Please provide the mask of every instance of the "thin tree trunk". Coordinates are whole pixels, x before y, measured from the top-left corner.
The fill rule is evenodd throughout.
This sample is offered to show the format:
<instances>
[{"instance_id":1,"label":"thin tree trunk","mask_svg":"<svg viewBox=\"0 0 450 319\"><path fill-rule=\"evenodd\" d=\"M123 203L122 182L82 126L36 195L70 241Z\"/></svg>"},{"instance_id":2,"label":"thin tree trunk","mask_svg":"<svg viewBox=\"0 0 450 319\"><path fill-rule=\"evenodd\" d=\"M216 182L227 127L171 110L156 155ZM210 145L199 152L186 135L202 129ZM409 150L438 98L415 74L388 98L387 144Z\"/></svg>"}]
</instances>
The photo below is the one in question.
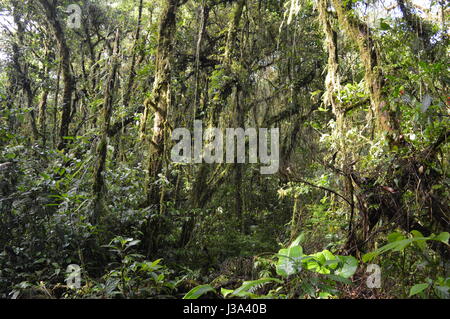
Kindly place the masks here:
<instances>
[{"instance_id":1,"label":"thin tree trunk","mask_svg":"<svg viewBox=\"0 0 450 319\"><path fill-rule=\"evenodd\" d=\"M53 147L57 147L57 138L58 114L59 94L60 90L60 86L61 70L62 70L61 65L61 61L58 66L58 70L56 82L56 86L54 100L53 111L52 115L53 119L52 118L53 124L52 135Z\"/></svg>"},{"instance_id":2,"label":"thin tree trunk","mask_svg":"<svg viewBox=\"0 0 450 319\"><path fill-rule=\"evenodd\" d=\"M103 175L105 169L108 141L108 133L110 125L113 107L114 89L119 62L118 56L119 46L119 29L116 32L115 42L112 56L110 59L110 72L105 86L103 108L103 118L101 139L97 147L97 161L94 176L93 190L94 200L94 209L92 219L93 224L98 224L105 210L105 206L103 202L104 192L105 194L105 183Z\"/></svg>"},{"instance_id":3,"label":"thin tree trunk","mask_svg":"<svg viewBox=\"0 0 450 319\"><path fill-rule=\"evenodd\" d=\"M47 105L49 90L47 86L46 85L43 89L43 90L38 108L38 122L39 128L41 132L42 141L42 145L45 146L46 145L47 137L47 129L46 125L47 115ZM48 66L44 66L44 76L46 80L49 76L49 70ZM45 59L48 60L48 48L46 45L45 54Z\"/></svg>"},{"instance_id":4,"label":"thin tree trunk","mask_svg":"<svg viewBox=\"0 0 450 319\"><path fill-rule=\"evenodd\" d=\"M199 101L200 87L199 89L200 83L200 59L202 51L202 43L206 29L206 22L208 18L209 13L209 9L206 5L206 1L204 0L200 6L200 21L198 37L196 45L195 66L195 80L194 103L194 119L196 119L197 113L197 109L199 109L199 104L198 106Z\"/></svg>"},{"instance_id":5,"label":"thin tree trunk","mask_svg":"<svg viewBox=\"0 0 450 319\"><path fill-rule=\"evenodd\" d=\"M27 64L22 55L21 47L24 47L24 36L25 28L21 20L21 14L18 10L18 4L15 2L13 2L14 6L14 10L13 15L14 21L17 27L17 38L18 43L14 42L13 45L13 66L17 73L18 80L25 94L27 103L27 107L29 111L30 117L30 121L34 140L38 139L39 135L38 128L37 130L35 111L33 105L34 94L31 85L31 80L28 76L28 69Z\"/></svg>"}]
</instances>

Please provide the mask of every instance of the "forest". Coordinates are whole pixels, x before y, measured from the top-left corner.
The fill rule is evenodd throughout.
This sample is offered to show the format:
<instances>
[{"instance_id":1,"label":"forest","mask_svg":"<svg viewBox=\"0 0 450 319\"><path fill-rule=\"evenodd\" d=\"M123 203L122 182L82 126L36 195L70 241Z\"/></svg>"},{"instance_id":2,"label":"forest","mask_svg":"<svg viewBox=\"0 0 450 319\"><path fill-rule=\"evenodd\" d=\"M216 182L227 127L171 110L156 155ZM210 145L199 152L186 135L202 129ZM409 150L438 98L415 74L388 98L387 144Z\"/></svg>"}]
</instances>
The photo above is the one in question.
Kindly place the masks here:
<instances>
[{"instance_id":1,"label":"forest","mask_svg":"<svg viewBox=\"0 0 450 319\"><path fill-rule=\"evenodd\" d=\"M0 0L0 299L450 299L450 161L450 68L450 6L446 0Z\"/></svg>"}]
</instances>

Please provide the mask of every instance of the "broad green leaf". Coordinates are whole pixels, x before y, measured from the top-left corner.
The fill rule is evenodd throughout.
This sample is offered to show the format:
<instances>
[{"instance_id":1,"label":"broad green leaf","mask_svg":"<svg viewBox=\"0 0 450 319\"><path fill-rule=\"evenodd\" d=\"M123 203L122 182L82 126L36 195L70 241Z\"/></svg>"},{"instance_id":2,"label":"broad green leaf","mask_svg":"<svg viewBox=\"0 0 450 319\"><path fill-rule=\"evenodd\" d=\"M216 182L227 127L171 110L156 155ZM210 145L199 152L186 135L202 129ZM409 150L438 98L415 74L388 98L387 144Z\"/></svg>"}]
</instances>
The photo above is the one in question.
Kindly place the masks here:
<instances>
[{"instance_id":1,"label":"broad green leaf","mask_svg":"<svg viewBox=\"0 0 450 319\"><path fill-rule=\"evenodd\" d=\"M276 271L278 275L286 277L296 273L301 270L301 260L303 255L303 251L301 246L293 246L295 247L290 247L286 249L280 249L278 253L279 258L276 267Z\"/></svg>"},{"instance_id":2,"label":"broad green leaf","mask_svg":"<svg viewBox=\"0 0 450 319\"><path fill-rule=\"evenodd\" d=\"M409 295L410 297L417 294L421 292L429 287L429 284L427 283L423 283L421 284L417 284L412 287L411 287Z\"/></svg>"},{"instance_id":3,"label":"broad green leaf","mask_svg":"<svg viewBox=\"0 0 450 319\"><path fill-rule=\"evenodd\" d=\"M300 243L304 241L304 237L305 237L304 233L301 233L290 245L289 247L292 247L299 246Z\"/></svg>"},{"instance_id":4,"label":"broad green leaf","mask_svg":"<svg viewBox=\"0 0 450 319\"><path fill-rule=\"evenodd\" d=\"M335 257L329 250L326 250L322 251L322 253L325 258L325 260L334 260L336 259L336 255Z\"/></svg>"},{"instance_id":5,"label":"broad green leaf","mask_svg":"<svg viewBox=\"0 0 450 319\"><path fill-rule=\"evenodd\" d=\"M323 251L312 255L307 258L305 258L306 269L314 271L321 274L329 274L331 273L330 269L326 266L327 261L326 256L331 259L332 254L327 254L329 253Z\"/></svg>"},{"instance_id":6,"label":"broad green leaf","mask_svg":"<svg viewBox=\"0 0 450 319\"><path fill-rule=\"evenodd\" d=\"M450 233L446 232L441 232L441 233L433 238L435 240L440 241L444 243L448 244L450 236Z\"/></svg>"},{"instance_id":7,"label":"broad green leaf","mask_svg":"<svg viewBox=\"0 0 450 319\"><path fill-rule=\"evenodd\" d=\"M208 285L202 285L198 286L189 291L183 298L184 299L197 299L201 296L211 291L216 292L216 291L212 286Z\"/></svg>"},{"instance_id":8,"label":"broad green leaf","mask_svg":"<svg viewBox=\"0 0 450 319\"><path fill-rule=\"evenodd\" d=\"M394 233L390 233L387 237L387 239L389 243L394 242L396 241L405 239L405 238L401 233L397 232L392 232Z\"/></svg>"},{"instance_id":9,"label":"broad green leaf","mask_svg":"<svg viewBox=\"0 0 450 319\"><path fill-rule=\"evenodd\" d=\"M316 261L322 265L325 264L326 260L326 258L324 252L320 252L316 253L312 255L315 259Z\"/></svg>"},{"instance_id":10,"label":"broad green leaf","mask_svg":"<svg viewBox=\"0 0 450 319\"><path fill-rule=\"evenodd\" d=\"M415 242L421 242L421 243L431 239L438 240L438 239L427 237L413 237L415 238L411 238L400 240L395 241L385 245L374 251L363 255L363 261L365 262L369 261L373 259L379 255L389 251L401 251L403 250L412 243ZM444 238L445 240L445 236L443 236Z\"/></svg>"},{"instance_id":11,"label":"broad green leaf","mask_svg":"<svg viewBox=\"0 0 450 319\"><path fill-rule=\"evenodd\" d=\"M426 240L417 240L413 243L417 246L422 250L425 250L426 248ZM422 238L424 237L422 233L416 230L412 230L411 233L412 234L414 238Z\"/></svg>"},{"instance_id":12,"label":"broad green leaf","mask_svg":"<svg viewBox=\"0 0 450 319\"><path fill-rule=\"evenodd\" d=\"M358 261L355 257L351 256L339 256L339 258L343 263L343 267L335 271L335 275L345 278L349 278L354 275L357 269L358 265Z\"/></svg>"},{"instance_id":13,"label":"broad green leaf","mask_svg":"<svg viewBox=\"0 0 450 319\"><path fill-rule=\"evenodd\" d=\"M392 242L393 246L392 250L395 251L402 251L414 241L415 240L409 239L405 239L403 240L397 241L393 243Z\"/></svg>"}]
</instances>

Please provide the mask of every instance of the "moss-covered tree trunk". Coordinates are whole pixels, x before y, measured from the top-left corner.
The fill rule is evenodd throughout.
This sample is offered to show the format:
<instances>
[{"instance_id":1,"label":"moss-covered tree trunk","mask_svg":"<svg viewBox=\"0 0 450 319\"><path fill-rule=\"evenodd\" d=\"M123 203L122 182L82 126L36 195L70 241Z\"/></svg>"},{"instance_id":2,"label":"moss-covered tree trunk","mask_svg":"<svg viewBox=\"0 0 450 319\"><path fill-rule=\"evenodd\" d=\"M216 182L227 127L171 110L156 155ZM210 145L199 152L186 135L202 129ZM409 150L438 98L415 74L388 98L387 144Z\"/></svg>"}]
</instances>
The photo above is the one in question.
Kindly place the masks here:
<instances>
[{"instance_id":1,"label":"moss-covered tree trunk","mask_svg":"<svg viewBox=\"0 0 450 319\"><path fill-rule=\"evenodd\" d=\"M13 1L13 16L14 22L17 28L16 37L12 45L13 56L12 57L12 65L15 73L13 76L13 85L19 85L22 89L26 98L27 107L29 111L31 128L33 135L32 134L34 140L38 139L39 134L36 122L36 117L33 103L35 91L32 88L32 82L28 74L29 66L23 55L25 45L24 41L25 31L25 26L22 20L22 13L19 8L19 4L17 1ZM10 97L14 99L14 96Z\"/></svg>"},{"instance_id":2,"label":"moss-covered tree trunk","mask_svg":"<svg viewBox=\"0 0 450 319\"><path fill-rule=\"evenodd\" d=\"M118 53L119 49L119 32L117 29L113 54L110 59L110 71L105 85L103 107L102 111L103 113L101 131L101 135L99 143L97 146L97 160L94 173L93 189L94 201L94 208L92 218L93 224L98 224L106 209L103 199L105 191L104 173L106 164L108 140L108 133L110 128L111 118L113 107L114 90L116 79L117 70L119 65Z\"/></svg>"},{"instance_id":3,"label":"moss-covered tree trunk","mask_svg":"<svg viewBox=\"0 0 450 319\"><path fill-rule=\"evenodd\" d=\"M179 0L166 0L164 9L161 14L160 20L159 31L158 44L156 56L156 67L152 93L151 97L144 102L145 106L141 129L142 134L146 134L146 122L151 111L155 112L154 113L152 135L150 139L148 170L147 193L147 198L148 204L154 204L159 205L160 197L161 196L159 187L154 186L154 182L158 175L162 169L166 145L167 123L167 116L171 103L171 62L173 51L173 43L176 30L176 12L179 4Z\"/></svg>"},{"instance_id":4,"label":"moss-covered tree trunk","mask_svg":"<svg viewBox=\"0 0 450 319\"><path fill-rule=\"evenodd\" d=\"M59 53L61 61L61 65L63 86L62 113L59 134L59 140L58 149L64 149L67 144L67 139L64 138L69 135L69 127L71 119L71 101L74 88L74 81L71 70L70 61L70 52L63 29L57 18L55 5L47 0L39 0L44 9L48 21L52 28L59 47Z\"/></svg>"},{"instance_id":5,"label":"moss-covered tree trunk","mask_svg":"<svg viewBox=\"0 0 450 319\"><path fill-rule=\"evenodd\" d=\"M348 200L349 212L349 237L352 242L353 238L354 201L354 191L353 182L351 177L352 165L352 161L351 154L346 144L346 129L348 125L345 116L345 108L338 97L341 87L339 71L338 54L338 48L337 33L333 28L331 15L328 11L328 0L319 0L318 5L319 17L325 37L325 43L328 54L327 69L327 74L325 82L326 91L324 97L324 104L332 106L332 111L336 118L336 124L335 128L338 148L335 160L344 174L342 183L344 187L343 191L345 196Z\"/></svg>"},{"instance_id":6,"label":"moss-covered tree trunk","mask_svg":"<svg viewBox=\"0 0 450 319\"><path fill-rule=\"evenodd\" d=\"M156 57L155 75L151 97L144 102L145 107L141 125L141 134L146 135L146 124L150 111L154 111L152 135L149 139L149 149L148 172L146 184L146 204L158 208L160 214L164 214L164 186L156 182L162 170L168 141L168 130L169 126L167 116L171 106L171 74L174 36L176 32L176 16L177 10L182 1L176 0L166 0L160 18L158 43ZM157 249L158 243L160 223L160 216L152 220L148 220L145 232L147 237L145 243L149 256Z\"/></svg>"},{"instance_id":7,"label":"moss-covered tree trunk","mask_svg":"<svg viewBox=\"0 0 450 319\"><path fill-rule=\"evenodd\" d=\"M369 27L357 18L353 12L347 8L341 0L331 0L337 14L338 20L352 41L356 42L365 73L365 83L369 93L370 97L372 111L376 120L375 122L379 132L386 132L388 140L391 146L396 145L400 145L403 141L400 132L399 125L394 113L391 110L386 97L383 92L384 79L382 74L381 63L377 49Z\"/></svg>"}]
</instances>

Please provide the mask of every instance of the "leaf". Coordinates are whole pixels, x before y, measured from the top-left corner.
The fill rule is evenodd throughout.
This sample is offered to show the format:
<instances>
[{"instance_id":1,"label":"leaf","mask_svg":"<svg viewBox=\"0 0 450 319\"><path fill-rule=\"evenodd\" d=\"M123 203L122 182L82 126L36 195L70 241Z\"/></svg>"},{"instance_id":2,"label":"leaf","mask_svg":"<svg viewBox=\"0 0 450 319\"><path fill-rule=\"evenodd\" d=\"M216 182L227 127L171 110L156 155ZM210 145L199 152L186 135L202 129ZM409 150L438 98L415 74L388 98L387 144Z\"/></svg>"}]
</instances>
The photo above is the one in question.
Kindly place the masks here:
<instances>
[{"instance_id":1,"label":"leaf","mask_svg":"<svg viewBox=\"0 0 450 319\"><path fill-rule=\"evenodd\" d=\"M305 282L301 284L301 287L304 292L310 296L314 297L315 295L315 290L313 286L309 283L307 282Z\"/></svg>"},{"instance_id":2,"label":"leaf","mask_svg":"<svg viewBox=\"0 0 450 319\"><path fill-rule=\"evenodd\" d=\"M295 247L290 247L286 249L280 249L278 253L279 257L276 267L276 271L278 275L286 277L296 273L301 270L301 266L300 262L303 255L303 251L301 246L293 246Z\"/></svg>"},{"instance_id":3,"label":"leaf","mask_svg":"<svg viewBox=\"0 0 450 319\"><path fill-rule=\"evenodd\" d=\"M142 241L138 240L133 240L129 242L126 244L126 249L127 249L133 246L137 245Z\"/></svg>"},{"instance_id":4,"label":"leaf","mask_svg":"<svg viewBox=\"0 0 450 319\"><path fill-rule=\"evenodd\" d=\"M375 250L374 252L370 252L363 255L362 257L362 261L365 263L372 260L378 256L378 254Z\"/></svg>"},{"instance_id":5,"label":"leaf","mask_svg":"<svg viewBox=\"0 0 450 319\"><path fill-rule=\"evenodd\" d=\"M162 259L158 259L154 261L153 261L150 266L151 267L155 267L156 266L160 263Z\"/></svg>"},{"instance_id":6,"label":"leaf","mask_svg":"<svg viewBox=\"0 0 450 319\"><path fill-rule=\"evenodd\" d=\"M381 247L375 251L363 255L363 262L365 262L369 261L373 259L379 255L389 251L401 251L403 250L413 242L424 241L432 239L433 238L427 237L413 237L415 238L411 238L400 240L395 241Z\"/></svg>"},{"instance_id":7,"label":"leaf","mask_svg":"<svg viewBox=\"0 0 450 319\"><path fill-rule=\"evenodd\" d=\"M422 233L421 232L416 230L412 230L411 233L413 236L414 237L424 237Z\"/></svg>"},{"instance_id":8,"label":"leaf","mask_svg":"<svg viewBox=\"0 0 450 319\"><path fill-rule=\"evenodd\" d=\"M108 280L107 280L104 288L105 290L106 295L108 295L112 294L117 287L120 282L120 279L116 278L108 278Z\"/></svg>"},{"instance_id":9,"label":"leaf","mask_svg":"<svg viewBox=\"0 0 450 319\"><path fill-rule=\"evenodd\" d=\"M414 241L410 239L405 239L403 240L397 241L393 243L392 242L393 246L392 250L395 251L402 251L409 245Z\"/></svg>"},{"instance_id":10,"label":"leaf","mask_svg":"<svg viewBox=\"0 0 450 319\"><path fill-rule=\"evenodd\" d=\"M381 254L390 251L401 251L405 249L409 245L416 242L419 247L424 248L425 246L425 242L429 240L433 240L440 241L448 245L448 243L450 236L449 232L443 232L436 236L425 237L418 231L411 231L413 238L403 239L399 235L393 235L399 233L393 233L389 235L391 240L396 240L381 247L374 252L370 252L362 256L363 263L369 261Z\"/></svg>"},{"instance_id":11,"label":"leaf","mask_svg":"<svg viewBox=\"0 0 450 319\"><path fill-rule=\"evenodd\" d=\"M234 290L230 289L221 288L221 293L225 298L230 294L233 292L233 291Z\"/></svg>"},{"instance_id":12,"label":"leaf","mask_svg":"<svg viewBox=\"0 0 450 319\"><path fill-rule=\"evenodd\" d=\"M333 260L337 259L336 258L329 250L324 250L322 253L325 258L326 261Z\"/></svg>"},{"instance_id":13,"label":"leaf","mask_svg":"<svg viewBox=\"0 0 450 319\"><path fill-rule=\"evenodd\" d=\"M387 239L389 243L404 239L406 238L400 233L398 232L392 232L394 233L390 233L387 237Z\"/></svg>"},{"instance_id":14,"label":"leaf","mask_svg":"<svg viewBox=\"0 0 450 319\"><path fill-rule=\"evenodd\" d=\"M319 295L319 299L329 299L327 298L332 297L332 294L328 292L320 292Z\"/></svg>"},{"instance_id":15,"label":"leaf","mask_svg":"<svg viewBox=\"0 0 450 319\"><path fill-rule=\"evenodd\" d=\"M441 232L441 233L433 238L435 240L440 241L446 244L448 244L449 239L450 237L450 233L446 232Z\"/></svg>"},{"instance_id":16,"label":"leaf","mask_svg":"<svg viewBox=\"0 0 450 319\"><path fill-rule=\"evenodd\" d=\"M211 291L216 292L216 291L212 286L205 284L207 285L202 285L195 287L188 292L183 298L184 299L197 299L201 296Z\"/></svg>"},{"instance_id":17,"label":"leaf","mask_svg":"<svg viewBox=\"0 0 450 319\"><path fill-rule=\"evenodd\" d=\"M323 91L319 90L317 90L311 93L312 98L313 97L321 93Z\"/></svg>"},{"instance_id":18,"label":"leaf","mask_svg":"<svg viewBox=\"0 0 450 319\"><path fill-rule=\"evenodd\" d=\"M417 284L412 287L411 287L410 291L409 296L410 297L417 294L421 292L429 287L429 284L427 283L423 283L421 284Z\"/></svg>"},{"instance_id":19,"label":"leaf","mask_svg":"<svg viewBox=\"0 0 450 319\"><path fill-rule=\"evenodd\" d=\"M425 250L426 248L426 240L418 240L413 243L421 249L421 250ZM415 238L422 238L424 237L422 233L416 230L412 230L411 233Z\"/></svg>"},{"instance_id":20,"label":"leaf","mask_svg":"<svg viewBox=\"0 0 450 319\"><path fill-rule=\"evenodd\" d=\"M289 248L290 247L291 248L295 246L299 246L300 243L304 241L305 236L303 232L290 244Z\"/></svg>"},{"instance_id":21,"label":"leaf","mask_svg":"<svg viewBox=\"0 0 450 319\"><path fill-rule=\"evenodd\" d=\"M435 287L434 285L434 290L437 295L442 299L448 299L450 296L449 292L449 288L448 286L444 286L436 285Z\"/></svg>"},{"instance_id":22,"label":"leaf","mask_svg":"<svg viewBox=\"0 0 450 319\"><path fill-rule=\"evenodd\" d=\"M355 257L351 256L339 256L338 258L344 263L342 267L336 271L335 272L336 275L345 278L349 278L354 275L357 269L358 265L358 261Z\"/></svg>"},{"instance_id":23,"label":"leaf","mask_svg":"<svg viewBox=\"0 0 450 319\"><path fill-rule=\"evenodd\" d=\"M234 291L233 291L231 295L233 296L244 297L250 294L251 294L257 289L270 282L275 282L280 283L280 284L284 282L280 280L275 278L262 278L257 280L251 281L244 281L242 285Z\"/></svg>"}]
</instances>

